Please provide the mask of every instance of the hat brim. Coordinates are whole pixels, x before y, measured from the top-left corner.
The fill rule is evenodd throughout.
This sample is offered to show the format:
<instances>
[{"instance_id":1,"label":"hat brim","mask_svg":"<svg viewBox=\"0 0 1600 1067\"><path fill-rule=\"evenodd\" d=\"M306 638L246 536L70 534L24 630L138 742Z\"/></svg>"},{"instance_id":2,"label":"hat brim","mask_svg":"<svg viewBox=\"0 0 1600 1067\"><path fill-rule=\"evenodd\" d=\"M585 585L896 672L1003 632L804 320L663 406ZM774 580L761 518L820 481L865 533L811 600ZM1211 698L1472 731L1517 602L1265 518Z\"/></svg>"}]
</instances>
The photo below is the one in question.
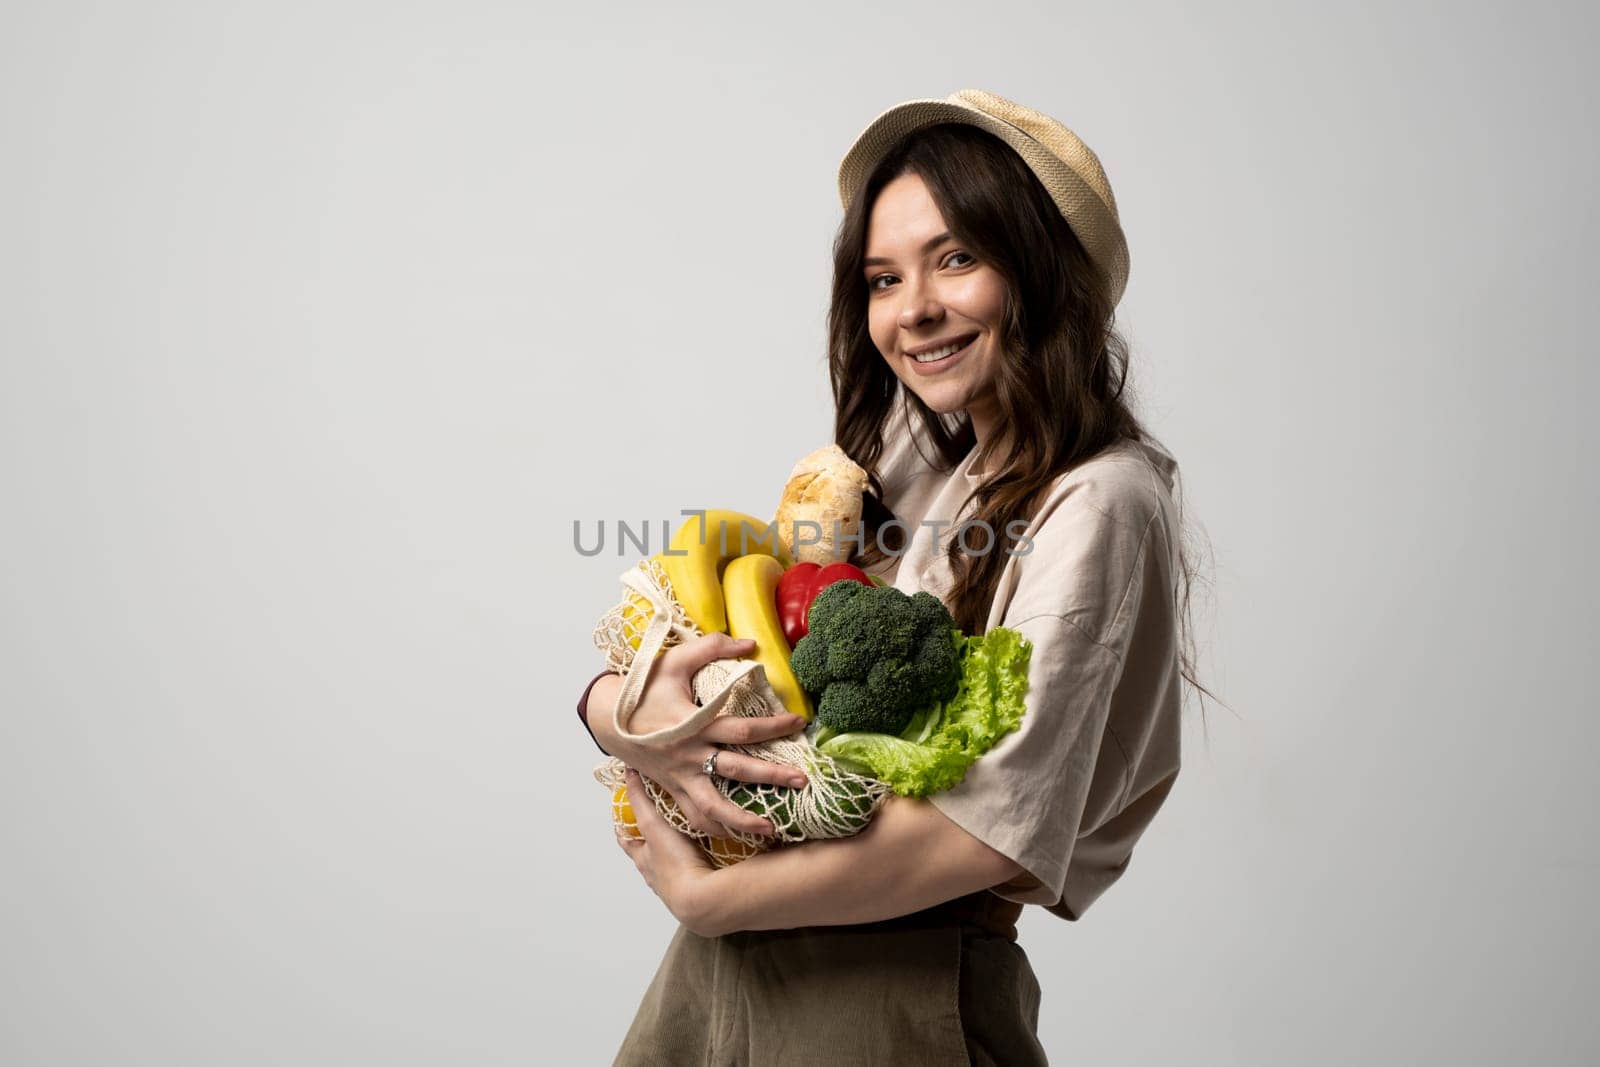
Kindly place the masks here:
<instances>
[{"instance_id":1,"label":"hat brim","mask_svg":"<svg viewBox=\"0 0 1600 1067\"><path fill-rule=\"evenodd\" d=\"M840 200L846 211L884 155L905 135L919 129L942 123L962 123L982 129L1008 144L1034 172L1095 261L1107 271L1112 286L1113 303L1120 301L1128 275L1128 247L1118 218L1101 197L1074 169L1027 133L983 110L950 100L918 99L899 103L874 118L855 139L841 161L837 178Z\"/></svg>"},{"instance_id":2,"label":"hat brim","mask_svg":"<svg viewBox=\"0 0 1600 1067\"><path fill-rule=\"evenodd\" d=\"M1004 140L1018 151L1022 151L1019 141L1026 137L1013 126L978 109L944 100L918 99L900 103L879 114L856 138L841 161L838 171L838 184L841 201L846 210L880 159L906 134L925 127L943 123L961 123L976 126Z\"/></svg>"}]
</instances>

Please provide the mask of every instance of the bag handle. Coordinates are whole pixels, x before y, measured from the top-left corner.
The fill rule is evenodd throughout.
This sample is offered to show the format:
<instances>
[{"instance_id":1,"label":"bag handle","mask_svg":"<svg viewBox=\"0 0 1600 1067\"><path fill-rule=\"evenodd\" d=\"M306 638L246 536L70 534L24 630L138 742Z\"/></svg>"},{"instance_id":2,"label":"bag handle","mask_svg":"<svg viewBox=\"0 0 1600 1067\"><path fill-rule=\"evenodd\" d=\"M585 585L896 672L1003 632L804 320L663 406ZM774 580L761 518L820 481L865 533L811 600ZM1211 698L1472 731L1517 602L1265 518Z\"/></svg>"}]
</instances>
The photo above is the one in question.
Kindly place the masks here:
<instances>
[{"instance_id":1,"label":"bag handle","mask_svg":"<svg viewBox=\"0 0 1600 1067\"><path fill-rule=\"evenodd\" d=\"M623 584L641 595L652 605L652 616L641 637L613 709L613 727L619 735L640 745L657 746L681 740L699 733L710 720L718 715L738 684L749 678L758 688L765 680L765 667L756 660L742 660L730 671L727 683L692 715L673 726L643 734L635 734L627 727L640 701L651 671L668 634L674 632L685 639L700 635L696 628L676 623L672 602L635 567L628 570L620 577Z\"/></svg>"}]
</instances>

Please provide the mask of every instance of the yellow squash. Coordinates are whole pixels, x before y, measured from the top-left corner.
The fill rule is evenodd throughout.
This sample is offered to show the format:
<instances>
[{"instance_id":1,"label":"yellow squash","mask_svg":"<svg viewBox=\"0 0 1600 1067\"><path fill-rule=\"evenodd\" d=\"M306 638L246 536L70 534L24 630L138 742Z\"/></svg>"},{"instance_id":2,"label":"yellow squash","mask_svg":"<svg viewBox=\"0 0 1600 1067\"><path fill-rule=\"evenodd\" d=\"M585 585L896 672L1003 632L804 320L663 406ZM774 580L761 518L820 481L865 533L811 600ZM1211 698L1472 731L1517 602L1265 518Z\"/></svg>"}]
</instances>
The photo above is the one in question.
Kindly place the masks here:
<instances>
[{"instance_id":1,"label":"yellow squash","mask_svg":"<svg viewBox=\"0 0 1600 1067\"><path fill-rule=\"evenodd\" d=\"M792 560L777 537L775 527L745 513L724 509L707 509L703 514L690 515L673 536L669 551L662 554L660 560L672 587L673 595L692 621L704 632L727 632L727 617L721 580L729 561L747 554L763 554L787 568Z\"/></svg>"},{"instance_id":2,"label":"yellow squash","mask_svg":"<svg viewBox=\"0 0 1600 1067\"><path fill-rule=\"evenodd\" d=\"M743 555L726 564L722 582L729 634L733 637L754 639L757 646L754 658L764 666L766 675L774 691L789 711L810 721L814 713L811 703L789 665L789 646L782 629L776 606L776 588L786 566L770 555Z\"/></svg>"}]
</instances>

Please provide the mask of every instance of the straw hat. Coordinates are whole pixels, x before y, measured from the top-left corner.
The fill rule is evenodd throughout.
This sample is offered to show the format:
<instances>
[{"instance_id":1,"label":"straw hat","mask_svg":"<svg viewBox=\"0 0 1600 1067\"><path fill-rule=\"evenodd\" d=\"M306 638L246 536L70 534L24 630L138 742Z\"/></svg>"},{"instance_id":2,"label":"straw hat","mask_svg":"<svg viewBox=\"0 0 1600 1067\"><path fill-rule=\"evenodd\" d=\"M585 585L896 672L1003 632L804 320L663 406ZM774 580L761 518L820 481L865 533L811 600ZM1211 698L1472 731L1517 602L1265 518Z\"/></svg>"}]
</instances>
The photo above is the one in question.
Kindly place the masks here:
<instances>
[{"instance_id":1,"label":"straw hat","mask_svg":"<svg viewBox=\"0 0 1600 1067\"><path fill-rule=\"evenodd\" d=\"M933 124L953 122L973 125L996 136L1013 148L1043 184L1089 255L1111 280L1113 307L1125 291L1130 259L1112 190L1097 156L1067 126L1039 112L980 89L963 89L942 100L918 99L900 103L878 115L857 137L839 165L838 180L841 199L846 209L882 157L903 135Z\"/></svg>"}]
</instances>

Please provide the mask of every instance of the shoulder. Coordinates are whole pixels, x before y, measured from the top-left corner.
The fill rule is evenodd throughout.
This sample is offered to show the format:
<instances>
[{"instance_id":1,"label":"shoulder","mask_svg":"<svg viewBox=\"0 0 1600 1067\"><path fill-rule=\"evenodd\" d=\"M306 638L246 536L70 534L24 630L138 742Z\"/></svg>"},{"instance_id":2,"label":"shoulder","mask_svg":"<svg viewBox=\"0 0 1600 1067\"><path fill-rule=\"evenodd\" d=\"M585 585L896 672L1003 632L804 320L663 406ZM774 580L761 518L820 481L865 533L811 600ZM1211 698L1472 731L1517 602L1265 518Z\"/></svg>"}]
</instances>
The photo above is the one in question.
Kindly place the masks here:
<instances>
[{"instance_id":1,"label":"shoulder","mask_svg":"<svg viewBox=\"0 0 1600 1067\"><path fill-rule=\"evenodd\" d=\"M1053 490L1057 497L1074 494L1082 501L1097 501L1142 513L1148 519L1171 493L1171 483L1179 463L1153 443L1123 439L1099 451L1059 477Z\"/></svg>"},{"instance_id":2,"label":"shoulder","mask_svg":"<svg viewBox=\"0 0 1600 1067\"><path fill-rule=\"evenodd\" d=\"M1169 455L1141 442L1121 441L1065 472L1053 485L1017 547L1017 573L1004 614L1010 621L1045 615L1061 616L1093 641L1114 649L1126 621L1131 595L1146 577L1169 586L1176 530L1169 475L1176 468Z\"/></svg>"},{"instance_id":3,"label":"shoulder","mask_svg":"<svg viewBox=\"0 0 1600 1067\"><path fill-rule=\"evenodd\" d=\"M1143 531L1170 507L1177 463L1170 455L1152 443L1121 439L1059 476L1036 516L1042 521L1060 507L1086 508L1102 514L1113 524Z\"/></svg>"}]
</instances>

